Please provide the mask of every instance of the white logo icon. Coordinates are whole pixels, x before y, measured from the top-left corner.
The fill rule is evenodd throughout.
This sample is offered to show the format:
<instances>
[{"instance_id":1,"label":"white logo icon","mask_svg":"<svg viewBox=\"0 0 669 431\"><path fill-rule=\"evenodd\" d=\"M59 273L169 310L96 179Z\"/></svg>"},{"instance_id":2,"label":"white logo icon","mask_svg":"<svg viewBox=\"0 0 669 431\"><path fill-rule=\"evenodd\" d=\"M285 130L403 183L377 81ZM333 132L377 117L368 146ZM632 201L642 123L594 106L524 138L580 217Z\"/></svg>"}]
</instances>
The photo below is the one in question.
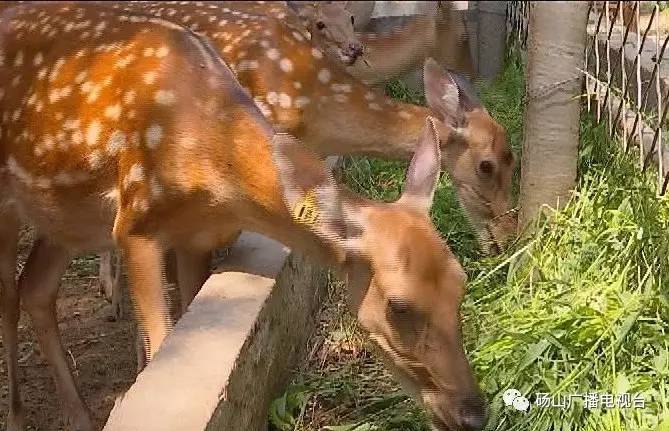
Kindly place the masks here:
<instances>
[{"instance_id":1,"label":"white logo icon","mask_svg":"<svg viewBox=\"0 0 669 431\"><path fill-rule=\"evenodd\" d=\"M518 390L514 389L508 389L503 395L503 400L506 406L513 406L516 410L525 412L529 409L530 403L528 399L521 394Z\"/></svg>"}]
</instances>

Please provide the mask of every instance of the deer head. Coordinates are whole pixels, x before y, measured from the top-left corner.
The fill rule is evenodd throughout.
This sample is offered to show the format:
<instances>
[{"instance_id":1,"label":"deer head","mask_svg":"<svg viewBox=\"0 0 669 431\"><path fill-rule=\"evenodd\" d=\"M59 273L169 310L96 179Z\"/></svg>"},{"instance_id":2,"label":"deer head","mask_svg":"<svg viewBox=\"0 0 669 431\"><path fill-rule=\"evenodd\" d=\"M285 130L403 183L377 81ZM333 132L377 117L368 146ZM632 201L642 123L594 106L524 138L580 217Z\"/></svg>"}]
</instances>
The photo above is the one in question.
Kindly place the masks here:
<instances>
[{"instance_id":1,"label":"deer head","mask_svg":"<svg viewBox=\"0 0 669 431\"><path fill-rule=\"evenodd\" d=\"M477 233L484 252L499 251L516 231L516 213L511 204L512 177L515 163L514 157L508 144L504 128L494 121L478 99L474 90L467 79L452 71L445 71L432 59L427 59L424 65L424 80L427 103L442 119L441 125L442 150L445 154L445 166L456 188L459 200Z\"/></svg>"},{"instance_id":2,"label":"deer head","mask_svg":"<svg viewBox=\"0 0 669 431\"><path fill-rule=\"evenodd\" d=\"M355 34L354 29L355 18L346 7L348 2L344 1L328 1L320 2L298 1L292 1L288 4L297 11L305 26L310 32L315 43L322 48L330 56L348 65L353 65L363 53L364 47Z\"/></svg>"},{"instance_id":3,"label":"deer head","mask_svg":"<svg viewBox=\"0 0 669 431\"><path fill-rule=\"evenodd\" d=\"M285 134L276 134L272 146L285 201L297 221L305 223L324 244L330 247L348 279L349 303L352 311L379 348L390 369L406 390L426 406L436 430L480 430L485 423L486 409L464 352L461 338L459 309L464 290L466 276L458 261L441 239L430 220L429 212L440 171L440 149L436 121L428 116L422 139L409 166L402 196L395 203L375 203L352 195L339 188L326 168L295 139Z\"/></svg>"}]
</instances>

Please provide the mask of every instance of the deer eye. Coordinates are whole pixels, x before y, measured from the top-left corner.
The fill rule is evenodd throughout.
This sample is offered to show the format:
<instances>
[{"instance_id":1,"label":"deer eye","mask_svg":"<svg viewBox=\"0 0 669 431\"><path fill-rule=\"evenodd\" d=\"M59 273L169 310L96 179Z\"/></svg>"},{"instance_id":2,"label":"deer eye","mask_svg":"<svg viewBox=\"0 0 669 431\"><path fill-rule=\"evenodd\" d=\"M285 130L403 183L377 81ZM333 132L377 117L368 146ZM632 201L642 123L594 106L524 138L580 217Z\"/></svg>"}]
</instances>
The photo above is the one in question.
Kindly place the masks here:
<instances>
[{"instance_id":1,"label":"deer eye","mask_svg":"<svg viewBox=\"0 0 669 431\"><path fill-rule=\"evenodd\" d=\"M398 298L390 298L388 301L388 308L391 313L395 316L405 316L409 314L411 307L408 301Z\"/></svg>"},{"instance_id":2,"label":"deer eye","mask_svg":"<svg viewBox=\"0 0 669 431\"><path fill-rule=\"evenodd\" d=\"M319 21L316 24L316 26L319 30L323 30L326 26L324 22L323 21Z\"/></svg>"},{"instance_id":3,"label":"deer eye","mask_svg":"<svg viewBox=\"0 0 669 431\"><path fill-rule=\"evenodd\" d=\"M493 162L489 160L482 160L479 165L479 169L481 173L487 176L491 176L494 172L495 167Z\"/></svg>"}]
</instances>

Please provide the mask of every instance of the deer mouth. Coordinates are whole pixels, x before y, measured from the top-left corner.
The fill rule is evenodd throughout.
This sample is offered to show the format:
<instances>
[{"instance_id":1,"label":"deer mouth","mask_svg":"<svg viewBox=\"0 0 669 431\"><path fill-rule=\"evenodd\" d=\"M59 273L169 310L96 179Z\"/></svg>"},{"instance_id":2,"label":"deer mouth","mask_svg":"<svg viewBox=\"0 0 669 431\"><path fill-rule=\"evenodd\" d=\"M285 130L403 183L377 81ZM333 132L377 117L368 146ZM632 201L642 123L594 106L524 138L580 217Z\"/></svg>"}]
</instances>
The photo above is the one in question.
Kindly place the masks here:
<instances>
[{"instance_id":1,"label":"deer mouth","mask_svg":"<svg viewBox=\"0 0 669 431\"><path fill-rule=\"evenodd\" d=\"M340 61L347 66L351 66L363 55L364 51L364 47L359 44L352 43L347 47L340 47L339 52Z\"/></svg>"},{"instance_id":2,"label":"deer mouth","mask_svg":"<svg viewBox=\"0 0 669 431\"><path fill-rule=\"evenodd\" d=\"M344 51L340 51L339 53L340 61L346 65L347 66L351 66L355 64L359 56L358 54L352 53L348 53Z\"/></svg>"}]
</instances>

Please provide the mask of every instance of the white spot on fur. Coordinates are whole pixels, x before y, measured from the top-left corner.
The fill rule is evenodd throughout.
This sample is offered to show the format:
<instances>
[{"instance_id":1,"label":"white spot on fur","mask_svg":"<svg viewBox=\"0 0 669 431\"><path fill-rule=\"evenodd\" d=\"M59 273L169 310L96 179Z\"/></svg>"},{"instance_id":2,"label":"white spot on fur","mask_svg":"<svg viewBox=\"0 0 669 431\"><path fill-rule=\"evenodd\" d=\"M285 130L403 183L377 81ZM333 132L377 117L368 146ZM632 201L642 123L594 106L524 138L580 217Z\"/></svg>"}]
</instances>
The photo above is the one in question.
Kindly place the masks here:
<instances>
[{"instance_id":1,"label":"white spot on fur","mask_svg":"<svg viewBox=\"0 0 669 431\"><path fill-rule=\"evenodd\" d=\"M281 59L279 64L282 71L288 73L292 71L293 69L293 64L291 60L287 58L282 58L284 59Z\"/></svg>"},{"instance_id":2,"label":"white spot on fur","mask_svg":"<svg viewBox=\"0 0 669 431\"><path fill-rule=\"evenodd\" d=\"M280 107L286 109L290 108L292 104L292 100L290 96L289 95L285 93L281 93L279 96L279 103Z\"/></svg>"},{"instance_id":3,"label":"white spot on fur","mask_svg":"<svg viewBox=\"0 0 669 431\"><path fill-rule=\"evenodd\" d=\"M377 111L381 111L382 109L380 105L372 102L368 104L369 109L375 110Z\"/></svg>"},{"instance_id":4,"label":"white spot on fur","mask_svg":"<svg viewBox=\"0 0 669 431\"><path fill-rule=\"evenodd\" d=\"M336 83L331 85L331 89L335 92L351 93L352 89L351 85L349 84L336 84Z\"/></svg>"},{"instance_id":5,"label":"white spot on fur","mask_svg":"<svg viewBox=\"0 0 669 431\"><path fill-rule=\"evenodd\" d=\"M311 51L312 56L316 59L322 59L323 57L323 52L316 48L312 48Z\"/></svg>"},{"instance_id":6,"label":"white spot on fur","mask_svg":"<svg viewBox=\"0 0 669 431\"><path fill-rule=\"evenodd\" d=\"M276 60L278 59L280 55L279 51L275 48L270 48L266 53L267 57L272 60Z\"/></svg>"},{"instance_id":7,"label":"white spot on fur","mask_svg":"<svg viewBox=\"0 0 669 431\"><path fill-rule=\"evenodd\" d=\"M80 84L86 79L87 75L87 71L82 71L75 76L75 83Z\"/></svg>"},{"instance_id":8,"label":"white spot on fur","mask_svg":"<svg viewBox=\"0 0 669 431\"><path fill-rule=\"evenodd\" d=\"M80 124L80 120L76 119L67 119L63 124L63 128L66 130L76 130L78 129Z\"/></svg>"},{"instance_id":9,"label":"white spot on fur","mask_svg":"<svg viewBox=\"0 0 669 431\"><path fill-rule=\"evenodd\" d=\"M109 154L113 156L117 154L125 148L127 141L126 135L123 131L115 130L111 135L108 141L106 150Z\"/></svg>"},{"instance_id":10,"label":"white spot on fur","mask_svg":"<svg viewBox=\"0 0 669 431\"><path fill-rule=\"evenodd\" d=\"M34 57L33 61L33 65L35 66L39 66L43 61L43 56L39 51Z\"/></svg>"},{"instance_id":11,"label":"white spot on fur","mask_svg":"<svg viewBox=\"0 0 669 431\"><path fill-rule=\"evenodd\" d=\"M310 99L308 97L304 96L300 96L295 99L295 107L299 109L305 106L310 103Z\"/></svg>"},{"instance_id":12,"label":"white spot on fur","mask_svg":"<svg viewBox=\"0 0 669 431\"><path fill-rule=\"evenodd\" d=\"M176 97L173 91L167 90L157 90L154 96L154 100L158 103L164 105L170 106L174 104L176 100Z\"/></svg>"},{"instance_id":13,"label":"white spot on fur","mask_svg":"<svg viewBox=\"0 0 669 431\"><path fill-rule=\"evenodd\" d=\"M23 182L29 186L32 182L32 176L20 165L18 163L14 157L10 155L7 159L7 167L9 172Z\"/></svg>"},{"instance_id":14,"label":"white spot on fur","mask_svg":"<svg viewBox=\"0 0 669 431\"><path fill-rule=\"evenodd\" d=\"M320 82L325 84L329 82L331 78L331 72L327 69L321 69L318 74L318 78Z\"/></svg>"},{"instance_id":15,"label":"white spot on fur","mask_svg":"<svg viewBox=\"0 0 669 431\"><path fill-rule=\"evenodd\" d=\"M65 87L53 89L49 94L49 99L50 103L54 103L70 95L72 90L70 86L65 86Z\"/></svg>"},{"instance_id":16,"label":"white spot on fur","mask_svg":"<svg viewBox=\"0 0 669 431\"><path fill-rule=\"evenodd\" d=\"M86 142L89 146L93 146L97 144L102 128L101 123L97 120L93 120L89 125L86 132Z\"/></svg>"},{"instance_id":17,"label":"white spot on fur","mask_svg":"<svg viewBox=\"0 0 669 431\"><path fill-rule=\"evenodd\" d=\"M143 77L143 81L148 85L152 85L155 81L157 77L157 73L152 71L150 72L146 72Z\"/></svg>"},{"instance_id":18,"label":"white spot on fur","mask_svg":"<svg viewBox=\"0 0 669 431\"><path fill-rule=\"evenodd\" d=\"M161 46L161 47L157 49L155 55L159 58L163 58L167 56L169 52L169 48L165 46Z\"/></svg>"},{"instance_id":19,"label":"white spot on fur","mask_svg":"<svg viewBox=\"0 0 669 431\"><path fill-rule=\"evenodd\" d=\"M136 164L132 165L124 179L123 182L124 189L128 189L129 186L136 182L140 182L144 180L144 171L143 167L138 163L134 163Z\"/></svg>"},{"instance_id":20,"label":"white spot on fur","mask_svg":"<svg viewBox=\"0 0 669 431\"><path fill-rule=\"evenodd\" d=\"M304 41L304 37L299 33L297 31L293 31L292 34L295 39L300 42L302 42Z\"/></svg>"},{"instance_id":21,"label":"white spot on fur","mask_svg":"<svg viewBox=\"0 0 669 431\"><path fill-rule=\"evenodd\" d=\"M369 101L374 100L376 96L373 92L370 91L366 93L364 97L365 99L365 100Z\"/></svg>"},{"instance_id":22,"label":"white spot on fur","mask_svg":"<svg viewBox=\"0 0 669 431\"><path fill-rule=\"evenodd\" d=\"M149 183L150 191L151 195L154 200L160 197L163 193L163 187L158 181L157 177L154 175L150 177Z\"/></svg>"},{"instance_id":23,"label":"white spot on fur","mask_svg":"<svg viewBox=\"0 0 669 431\"><path fill-rule=\"evenodd\" d=\"M148 148L152 149L156 149L161 140L163 135L163 131L161 126L155 124L148 127L145 133L146 144Z\"/></svg>"},{"instance_id":24,"label":"white spot on fur","mask_svg":"<svg viewBox=\"0 0 669 431\"><path fill-rule=\"evenodd\" d=\"M22 51L18 51L15 58L14 63L14 67L19 67L23 65L23 53Z\"/></svg>"},{"instance_id":25,"label":"white spot on fur","mask_svg":"<svg viewBox=\"0 0 669 431\"><path fill-rule=\"evenodd\" d=\"M135 197L133 201L132 207L135 211L140 212L146 212L148 209L148 204L146 200L142 198L136 197Z\"/></svg>"},{"instance_id":26,"label":"white spot on fur","mask_svg":"<svg viewBox=\"0 0 669 431\"><path fill-rule=\"evenodd\" d=\"M87 159L89 163L89 165L92 169L96 169L100 167L103 159L102 151L96 150L88 154Z\"/></svg>"},{"instance_id":27,"label":"white spot on fur","mask_svg":"<svg viewBox=\"0 0 669 431\"><path fill-rule=\"evenodd\" d=\"M267 98L266 96L267 102L271 105L275 105L279 100L279 95L275 92L272 91L267 93Z\"/></svg>"},{"instance_id":28,"label":"white spot on fur","mask_svg":"<svg viewBox=\"0 0 669 431\"><path fill-rule=\"evenodd\" d=\"M237 71L240 72L248 70L254 70L258 68L260 63L256 60L243 60L238 63L237 67Z\"/></svg>"},{"instance_id":29,"label":"white spot on fur","mask_svg":"<svg viewBox=\"0 0 669 431\"><path fill-rule=\"evenodd\" d=\"M133 90L130 90L126 91L123 97L123 102L127 105L129 105L133 103L136 97L136 92Z\"/></svg>"},{"instance_id":30,"label":"white spot on fur","mask_svg":"<svg viewBox=\"0 0 669 431\"><path fill-rule=\"evenodd\" d=\"M120 68L124 68L126 67L132 62L136 59L136 56L131 53L126 56L116 61L115 66L115 67Z\"/></svg>"},{"instance_id":31,"label":"white spot on fur","mask_svg":"<svg viewBox=\"0 0 669 431\"><path fill-rule=\"evenodd\" d=\"M113 121L118 121L120 117L121 113L121 106L118 102L117 104L109 106L106 108L104 113L105 117Z\"/></svg>"}]
</instances>

